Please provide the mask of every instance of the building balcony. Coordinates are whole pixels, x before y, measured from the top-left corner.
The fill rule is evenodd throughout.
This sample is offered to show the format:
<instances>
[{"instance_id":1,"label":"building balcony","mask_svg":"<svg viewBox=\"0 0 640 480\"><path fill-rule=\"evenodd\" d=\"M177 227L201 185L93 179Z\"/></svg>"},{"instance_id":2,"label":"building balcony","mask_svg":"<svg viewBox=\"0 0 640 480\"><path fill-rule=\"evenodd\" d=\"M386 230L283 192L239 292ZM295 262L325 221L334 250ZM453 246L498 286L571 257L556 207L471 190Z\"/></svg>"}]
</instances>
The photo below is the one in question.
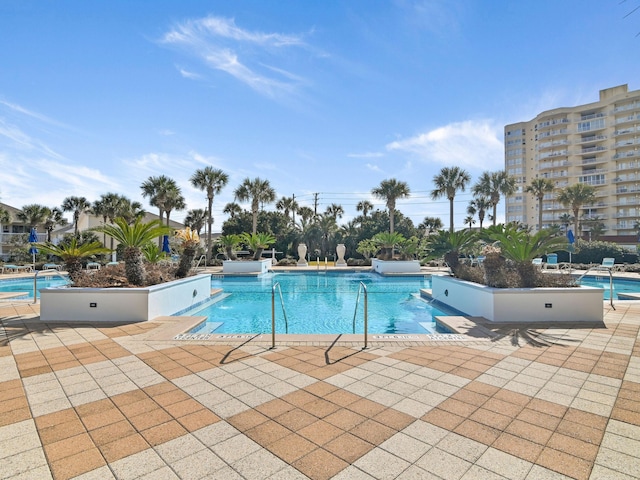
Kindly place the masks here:
<instances>
[{"instance_id":1,"label":"building balcony","mask_svg":"<svg viewBox=\"0 0 640 480\"><path fill-rule=\"evenodd\" d=\"M640 181L640 174L625 174L614 178L613 181L615 183L636 182Z\"/></svg>"},{"instance_id":2,"label":"building balcony","mask_svg":"<svg viewBox=\"0 0 640 480\"><path fill-rule=\"evenodd\" d=\"M618 213L613 217L616 218L638 218L640 215L637 213L639 212L621 212L623 213Z\"/></svg>"},{"instance_id":3,"label":"building balcony","mask_svg":"<svg viewBox=\"0 0 640 480\"><path fill-rule=\"evenodd\" d=\"M637 157L639 152L636 150L631 150L629 151L616 153L616 154L611 158L615 160L623 158Z\"/></svg>"},{"instance_id":4,"label":"building balcony","mask_svg":"<svg viewBox=\"0 0 640 480\"><path fill-rule=\"evenodd\" d=\"M614 133L614 136L619 136L624 135L633 134L639 131L640 131L640 126L633 126L625 128L616 130Z\"/></svg>"},{"instance_id":5,"label":"building balcony","mask_svg":"<svg viewBox=\"0 0 640 480\"><path fill-rule=\"evenodd\" d=\"M619 185L616 189L616 194L620 194L635 193L640 192L640 186L636 185Z\"/></svg>"},{"instance_id":6,"label":"building balcony","mask_svg":"<svg viewBox=\"0 0 640 480\"><path fill-rule=\"evenodd\" d=\"M592 147L587 147L582 149L578 154L582 155L595 152L599 152L607 150L607 148L603 146L590 146Z\"/></svg>"},{"instance_id":7,"label":"building balcony","mask_svg":"<svg viewBox=\"0 0 640 480\"><path fill-rule=\"evenodd\" d=\"M636 170L640 169L640 161L636 160L636 161L625 162L621 162L616 165L616 171L632 170Z\"/></svg>"},{"instance_id":8,"label":"building balcony","mask_svg":"<svg viewBox=\"0 0 640 480\"><path fill-rule=\"evenodd\" d=\"M633 122L639 120L640 120L640 113L636 113L634 114L629 115L622 117L620 117L616 118L615 123L616 125L625 123L629 122Z\"/></svg>"},{"instance_id":9,"label":"building balcony","mask_svg":"<svg viewBox=\"0 0 640 480\"><path fill-rule=\"evenodd\" d=\"M576 143L588 143L602 141L607 139L607 135L591 135L587 137L584 136L579 139Z\"/></svg>"}]
</instances>

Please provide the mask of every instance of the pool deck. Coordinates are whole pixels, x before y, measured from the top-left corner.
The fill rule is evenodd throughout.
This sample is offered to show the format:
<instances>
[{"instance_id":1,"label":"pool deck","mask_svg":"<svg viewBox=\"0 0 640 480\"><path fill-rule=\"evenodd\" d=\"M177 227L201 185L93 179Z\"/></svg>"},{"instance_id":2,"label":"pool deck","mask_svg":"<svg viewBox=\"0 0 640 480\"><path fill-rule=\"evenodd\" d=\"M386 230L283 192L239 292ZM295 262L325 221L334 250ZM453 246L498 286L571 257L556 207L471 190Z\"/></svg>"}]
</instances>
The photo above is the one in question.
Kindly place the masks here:
<instances>
[{"instance_id":1,"label":"pool deck","mask_svg":"<svg viewBox=\"0 0 640 480\"><path fill-rule=\"evenodd\" d=\"M604 325L495 325L462 317L461 322L469 328L464 336L419 339L372 339L364 351L361 339L344 336L278 336L276 349L270 349L270 336L234 338L215 341L177 341L160 333L171 326L171 318L126 325L41 324L38 304L5 300L0 305L0 479L305 479L524 479L639 479L640 467L640 301L615 302L616 311L603 301Z\"/></svg>"}]
</instances>

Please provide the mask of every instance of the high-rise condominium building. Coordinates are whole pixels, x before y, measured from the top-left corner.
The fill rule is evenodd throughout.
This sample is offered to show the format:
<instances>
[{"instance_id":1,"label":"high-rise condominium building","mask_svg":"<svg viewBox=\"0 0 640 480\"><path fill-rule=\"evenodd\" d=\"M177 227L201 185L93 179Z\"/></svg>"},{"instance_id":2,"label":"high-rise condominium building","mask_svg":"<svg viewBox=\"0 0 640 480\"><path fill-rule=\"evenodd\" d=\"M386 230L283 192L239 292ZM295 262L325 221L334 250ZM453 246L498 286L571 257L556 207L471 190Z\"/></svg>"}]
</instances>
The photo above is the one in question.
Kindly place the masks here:
<instances>
[{"instance_id":1,"label":"high-rise condominium building","mask_svg":"<svg viewBox=\"0 0 640 480\"><path fill-rule=\"evenodd\" d=\"M596 190L596 203L583 206L580 217L582 228L578 235L588 239L591 231L606 229L602 239L627 244L636 243L638 237L637 224L640 217L640 89L629 92L627 84L600 91L599 101L579 106L555 109L543 112L530 121L505 126L505 170L518 180L518 191L506 199L506 220L521 222L538 229L538 200L524 190L536 178L547 178L554 183L556 189L543 197L542 227L567 224L566 216L572 212L556 200L557 193L561 188L578 183L592 185Z\"/></svg>"}]
</instances>

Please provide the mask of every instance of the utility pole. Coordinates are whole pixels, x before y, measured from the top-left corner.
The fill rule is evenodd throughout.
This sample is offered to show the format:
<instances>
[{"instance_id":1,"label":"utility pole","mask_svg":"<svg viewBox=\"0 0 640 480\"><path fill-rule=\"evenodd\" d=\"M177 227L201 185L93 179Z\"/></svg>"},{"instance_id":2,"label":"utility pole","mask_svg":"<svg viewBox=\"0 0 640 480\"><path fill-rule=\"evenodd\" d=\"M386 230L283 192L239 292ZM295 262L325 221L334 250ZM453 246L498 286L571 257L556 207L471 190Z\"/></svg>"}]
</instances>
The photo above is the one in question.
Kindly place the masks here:
<instances>
[{"instance_id":1,"label":"utility pole","mask_svg":"<svg viewBox=\"0 0 640 480\"><path fill-rule=\"evenodd\" d=\"M319 193L314 193L314 216L318 216L317 215L318 199Z\"/></svg>"},{"instance_id":2,"label":"utility pole","mask_svg":"<svg viewBox=\"0 0 640 480\"><path fill-rule=\"evenodd\" d=\"M295 212L295 207L293 207L294 204L295 206L295 194L292 194L292 213L293 224L295 227L295 216L296 210Z\"/></svg>"}]
</instances>

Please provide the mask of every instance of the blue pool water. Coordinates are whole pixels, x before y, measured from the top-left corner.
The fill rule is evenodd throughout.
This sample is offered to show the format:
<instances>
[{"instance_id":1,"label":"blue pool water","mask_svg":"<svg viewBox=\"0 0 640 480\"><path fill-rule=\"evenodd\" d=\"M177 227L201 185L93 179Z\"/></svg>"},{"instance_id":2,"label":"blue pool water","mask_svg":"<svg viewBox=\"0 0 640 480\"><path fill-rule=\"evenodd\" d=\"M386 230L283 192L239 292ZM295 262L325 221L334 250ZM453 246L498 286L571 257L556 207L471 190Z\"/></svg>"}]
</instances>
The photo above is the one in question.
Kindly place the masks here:
<instances>
[{"instance_id":1,"label":"blue pool water","mask_svg":"<svg viewBox=\"0 0 640 480\"><path fill-rule=\"evenodd\" d=\"M34 282L33 278L22 278L18 279L9 279L0 281L0 292L25 292L28 294L23 297L14 297L17 298L29 298L33 299L33 292ZM58 287L68 284L68 280L64 280L58 276L39 276L37 280L37 287L38 291L43 288Z\"/></svg>"},{"instance_id":2,"label":"blue pool water","mask_svg":"<svg viewBox=\"0 0 640 480\"><path fill-rule=\"evenodd\" d=\"M614 278L613 282L614 300L618 299L618 293L627 293L640 294L640 282L635 280L631 280ZM586 276L580 281L580 285L602 288L604 289L604 299L608 301L611 297L609 276L607 273L606 276L600 276L596 277Z\"/></svg>"},{"instance_id":3,"label":"blue pool water","mask_svg":"<svg viewBox=\"0 0 640 480\"><path fill-rule=\"evenodd\" d=\"M193 329L190 333L260 333L271 332L271 300L273 283L280 282L288 323L288 333L334 334L338 333L353 333L352 328L358 290L362 281L368 288L368 312L369 332L377 334L421 333L433 333L437 331L433 316L451 315L420 298L419 292L420 288L430 288L430 279L426 277L382 277L373 273L278 273L255 277L230 277L212 280L212 287L222 289L231 295L198 311L189 314L209 317L206 322ZM276 289L276 333L285 333L285 321L278 293ZM363 298L362 295L356 317L356 333L363 333Z\"/></svg>"}]
</instances>

